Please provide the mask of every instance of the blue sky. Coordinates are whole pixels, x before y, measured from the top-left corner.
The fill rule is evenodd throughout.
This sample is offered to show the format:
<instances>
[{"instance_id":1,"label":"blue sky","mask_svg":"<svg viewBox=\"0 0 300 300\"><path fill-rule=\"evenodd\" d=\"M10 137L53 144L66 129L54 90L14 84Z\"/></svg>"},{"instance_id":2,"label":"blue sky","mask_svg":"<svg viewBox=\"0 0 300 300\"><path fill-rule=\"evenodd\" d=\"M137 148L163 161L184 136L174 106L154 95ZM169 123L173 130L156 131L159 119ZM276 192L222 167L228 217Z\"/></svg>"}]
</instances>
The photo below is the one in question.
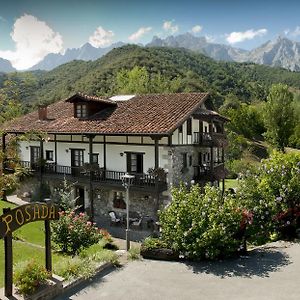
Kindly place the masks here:
<instances>
[{"instance_id":1,"label":"blue sky","mask_svg":"<svg viewBox=\"0 0 300 300\"><path fill-rule=\"evenodd\" d=\"M19 69L24 69L36 63L49 53L58 53L67 48L80 46L89 41L95 46L105 47L114 42L120 41L136 43L148 43L155 34L164 37L171 34L177 35L181 33L190 32L199 36L205 36L212 41L246 49L251 49L279 35L285 35L293 40L300 41L300 1L238 0L184 1L156 0L148 1L112 0L108 1L76 0L47 0L19 0L7 1L0 0L0 57L8 59Z\"/></svg>"}]
</instances>

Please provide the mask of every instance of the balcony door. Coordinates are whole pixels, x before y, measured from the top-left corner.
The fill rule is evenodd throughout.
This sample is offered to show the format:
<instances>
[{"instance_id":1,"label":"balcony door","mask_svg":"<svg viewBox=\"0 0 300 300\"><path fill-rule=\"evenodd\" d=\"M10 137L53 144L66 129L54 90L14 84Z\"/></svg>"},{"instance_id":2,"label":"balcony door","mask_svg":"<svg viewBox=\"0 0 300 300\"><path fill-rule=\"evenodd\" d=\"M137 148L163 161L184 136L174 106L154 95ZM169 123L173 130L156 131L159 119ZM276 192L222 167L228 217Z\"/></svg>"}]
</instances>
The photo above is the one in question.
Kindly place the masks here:
<instances>
[{"instance_id":1,"label":"balcony door","mask_svg":"<svg viewBox=\"0 0 300 300\"><path fill-rule=\"evenodd\" d=\"M36 146L31 146L30 149L30 160L31 168L34 170L38 168L39 161L41 156L40 153L41 155L40 151L40 147Z\"/></svg>"},{"instance_id":2,"label":"balcony door","mask_svg":"<svg viewBox=\"0 0 300 300\"><path fill-rule=\"evenodd\" d=\"M84 163L84 150L82 149L71 149L71 159L72 175L77 176L80 174L80 167L82 167Z\"/></svg>"},{"instance_id":3,"label":"balcony door","mask_svg":"<svg viewBox=\"0 0 300 300\"><path fill-rule=\"evenodd\" d=\"M129 173L142 174L143 172L143 154L145 153L136 153L128 152L127 155L127 172Z\"/></svg>"}]
</instances>

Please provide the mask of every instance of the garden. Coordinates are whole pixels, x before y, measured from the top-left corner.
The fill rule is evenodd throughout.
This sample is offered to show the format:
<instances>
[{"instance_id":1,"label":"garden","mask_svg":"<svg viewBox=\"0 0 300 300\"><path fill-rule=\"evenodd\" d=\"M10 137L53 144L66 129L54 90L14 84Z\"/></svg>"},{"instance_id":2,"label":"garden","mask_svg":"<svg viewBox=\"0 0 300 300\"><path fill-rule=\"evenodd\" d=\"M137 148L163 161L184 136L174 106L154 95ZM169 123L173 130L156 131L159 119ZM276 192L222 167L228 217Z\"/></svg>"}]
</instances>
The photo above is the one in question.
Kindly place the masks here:
<instances>
[{"instance_id":1,"label":"garden","mask_svg":"<svg viewBox=\"0 0 300 300\"><path fill-rule=\"evenodd\" d=\"M89 222L87 215L83 213L75 214L74 209L69 209L60 211L60 220L51 222L52 231L53 261L53 273L62 277L67 281L80 277L87 278L93 275L100 264L106 262L110 262L115 265L118 265L118 258L115 252L106 248L111 247L111 238L107 231L97 228L94 223ZM38 221L24 226L13 233L13 241L14 283L21 294L32 294L41 285L45 284L50 275L44 268L45 261L44 238L44 222ZM4 249L3 240L0 240L0 287L4 286ZM1 211L5 207L13 207L15 206L4 201L0 201L0 207Z\"/></svg>"},{"instance_id":2,"label":"garden","mask_svg":"<svg viewBox=\"0 0 300 300\"><path fill-rule=\"evenodd\" d=\"M288 240L293 240L300 237L300 153L285 153L274 151L268 159L262 160L260 164L240 174L237 187L236 193L227 192L223 193L219 188L207 185L204 189L197 185L193 185L189 190L185 185L172 189L172 201L168 207L160 212L159 220L161 228L160 238L147 238L141 248L142 256L152 258L157 255L167 259L212 260L221 259L247 253L247 248L281 239Z\"/></svg>"}]
</instances>

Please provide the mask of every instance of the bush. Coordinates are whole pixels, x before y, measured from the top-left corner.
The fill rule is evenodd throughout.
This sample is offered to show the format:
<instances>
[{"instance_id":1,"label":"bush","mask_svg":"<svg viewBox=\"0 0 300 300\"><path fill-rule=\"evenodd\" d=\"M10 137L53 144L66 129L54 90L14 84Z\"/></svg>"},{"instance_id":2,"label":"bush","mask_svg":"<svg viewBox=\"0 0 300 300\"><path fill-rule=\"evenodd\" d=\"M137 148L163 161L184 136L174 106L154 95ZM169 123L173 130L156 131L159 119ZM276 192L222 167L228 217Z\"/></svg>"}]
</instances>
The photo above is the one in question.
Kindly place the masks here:
<instances>
[{"instance_id":1,"label":"bush","mask_svg":"<svg viewBox=\"0 0 300 300\"><path fill-rule=\"evenodd\" d=\"M293 231L299 227L300 195L300 154L290 153L285 154L280 152L274 152L269 159L263 160L261 166L251 171L245 173L240 181L237 197L240 206L244 207L253 212L254 217L252 226L248 228L248 233L252 242L260 244L269 240L271 234L281 234L285 232L285 227L291 225L295 227Z\"/></svg>"},{"instance_id":2,"label":"bush","mask_svg":"<svg viewBox=\"0 0 300 300\"><path fill-rule=\"evenodd\" d=\"M144 241L142 245L142 248L146 250L161 249L166 248L170 248L167 243L159 238L147 237Z\"/></svg>"},{"instance_id":3,"label":"bush","mask_svg":"<svg viewBox=\"0 0 300 300\"><path fill-rule=\"evenodd\" d=\"M66 253L75 254L79 252L83 249L88 247L98 242L104 235L102 235L100 230L95 226L95 223L88 221L88 216L84 213L75 214L75 211L69 210L65 212L64 211L60 212L60 220L51 222L51 227L53 232L52 236L52 240L59 246L62 252Z\"/></svg>"},{"instance_id":4,"label":"bush","mask_svg":"<svg viewBox=\"0 0 300 300\"><path fill-rule=\"evenodd\" d=\"M128 258L131 260L136 260L140 259L140 248L138 247L132 247L129 249L129 253Z\"/></svg>"},{"instance_id":5,"label":"bush","mask_svg":"<svg viewBox=\"0 0 300 300\"><path fill-rule=\"evenodd\" d=\"M237 206L231 195L222 196L222 192L217 188L206 186L205 190L201 191L200 186L193 186L189 192L184 186L173 189L172 193L173 199L170 205L160 214L161 232L163 241L174 250L179 252L187 258L194 259L214 259L231 255L237 251L241 244L241 238L242 212Z\"/></svg>"},{"instance_id":6,"label":"bush","mask_svg":"<svg viewBox=\"0 0 300 300\"><path fill-rule=\"evenodd\" d=\"M91 260L87 259L83 259L79 257L75 257L69 258L62 261L55 269L55 273L67 280L69 280L80 277L87 278L92 277L95 273L95 267Z\"/></svg>"},{"instance_id":7,"label":"bush","mask_svg":"<svg viewBox=\"0 0 300 300\"><path fill-rule=\"evenodd\" d=\"M26 265L21 266L17 267L17 271L16 271L14 276L15 284L19 292L24 295L28 295L34 293L38 288L40 286L46 283L47 281L51 276L49 272L42 266L38 264L33 260Z\"/></svg>"}]
</instances>

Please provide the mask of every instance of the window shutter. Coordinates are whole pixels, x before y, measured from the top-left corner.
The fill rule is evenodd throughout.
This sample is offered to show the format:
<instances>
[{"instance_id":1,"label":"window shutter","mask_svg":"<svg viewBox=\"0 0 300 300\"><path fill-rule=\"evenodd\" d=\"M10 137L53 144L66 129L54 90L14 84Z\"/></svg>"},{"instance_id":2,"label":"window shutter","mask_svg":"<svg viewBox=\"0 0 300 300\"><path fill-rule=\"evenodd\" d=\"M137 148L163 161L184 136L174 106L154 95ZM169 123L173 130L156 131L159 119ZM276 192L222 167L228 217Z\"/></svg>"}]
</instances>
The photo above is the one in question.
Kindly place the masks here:
<instances>
[{"instance_id":1,"label":"window shutter","mask_svg":"<svg viewBox=\"0 0 300 300\"><path fill-rule=\"evenodd\" d=\"M131 153L126 153L127 165L127 172L130 173L131 171Z\"/></svg>"}]
</instances>

